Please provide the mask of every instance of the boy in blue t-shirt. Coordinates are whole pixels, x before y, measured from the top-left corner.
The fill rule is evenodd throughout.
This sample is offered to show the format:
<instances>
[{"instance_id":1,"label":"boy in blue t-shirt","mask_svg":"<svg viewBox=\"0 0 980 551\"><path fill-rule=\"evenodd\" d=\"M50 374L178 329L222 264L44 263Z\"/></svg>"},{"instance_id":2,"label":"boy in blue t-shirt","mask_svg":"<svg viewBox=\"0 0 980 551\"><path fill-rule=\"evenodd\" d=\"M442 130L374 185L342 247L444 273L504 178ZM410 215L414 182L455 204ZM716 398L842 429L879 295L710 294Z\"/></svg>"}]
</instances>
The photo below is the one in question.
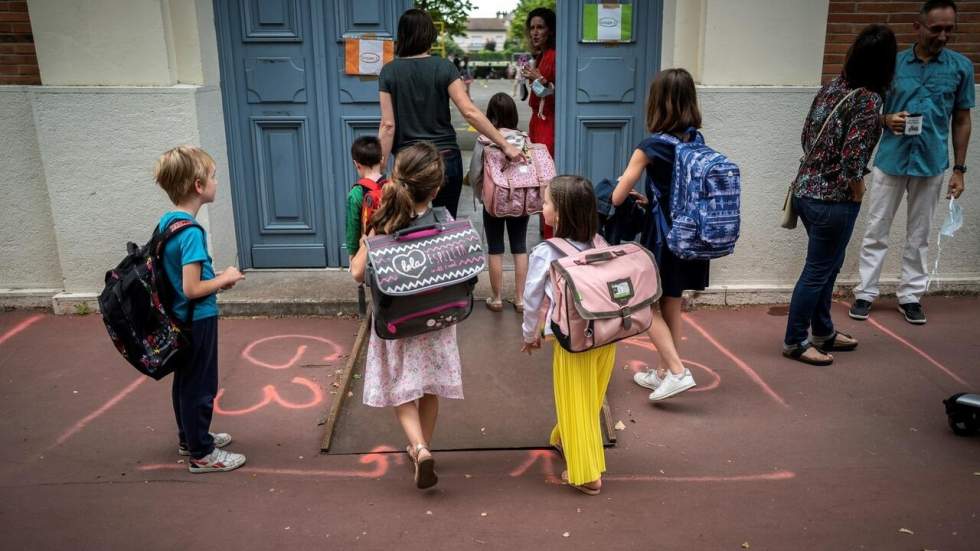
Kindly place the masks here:
<instances>
[{"instance_id":1,"label":"boy in blue t-shirt","mask_svg":"<svg viewBox=\"0 0 980 551\"><path fill-rule=\"evenodd\" d=\"M231 267L216 275L206 247L205 231L191 228L181 232L168 241L162 253L162 261L167 278L174 289L173 313L190 327L191 351L186 363L174 371L172 398L178 429L178 454L190 456L189 472L196 473L234 470L246 462L245 455L220 450L232 440L227 433L209 433L218 381L217 344L217 307L215 293L229 289L245 278L237 268ZM166 192L176 208L162 216L158 225L161 231L177 219L194 220L201 206L214 201L217 185L214 159L203 150L192 146L179 146L164 153L157 161L154 174L157 184Z\"/></svg>"}]
</instances>

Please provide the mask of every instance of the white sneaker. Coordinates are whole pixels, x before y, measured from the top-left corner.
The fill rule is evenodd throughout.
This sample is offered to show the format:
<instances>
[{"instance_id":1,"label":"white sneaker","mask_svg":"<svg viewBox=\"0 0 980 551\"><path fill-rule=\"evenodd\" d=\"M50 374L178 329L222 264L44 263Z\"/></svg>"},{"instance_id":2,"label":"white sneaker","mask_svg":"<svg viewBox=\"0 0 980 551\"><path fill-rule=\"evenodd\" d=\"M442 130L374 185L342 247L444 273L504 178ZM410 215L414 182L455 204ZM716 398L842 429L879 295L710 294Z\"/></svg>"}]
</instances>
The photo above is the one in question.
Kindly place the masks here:
<instances>
[{"instance_id":1,"label":"white sneaker","mask_svg":"<svg viewBox=\"0 0 980 551\"><path fill-rule=\"evenodd\" d=\"M227 433L210 433L213 439L215 448L222 448L231 443L232 439L231 435ZM189 456L190 452L185 443L179 443L178 448L178 455L185 456Z\"/></svg>"},{"instance_id":2,"label":"white sneaker","mask_svg":"<svg viewBox=\"0 0 980 551\"><path fill-rule=\"evenodd\" d=\"M639 372L635 373L633 378L635 383L642 387L649 388L647 389L656 390L664 380L659 377L657 369L651 369L644 372Z\"/></svg>"},{"instance_id":3,"label":"white sneaker","mask_svg":"<svg viewBox=\"0 0 980 551\"><path fill-rule=\"evenodd\" d=\"M221 450L216 448L208 455L200 459L190 459L188 468L191 473L219 472L235 470L245 464L246 460L245 455L237 453Z\"/></svg>"},{"instance_id":4,"label":"white sneaker","mask_svg":"<svg viewBox=\"0 0 980 551\"><path fill-rule=\"evenodd\" d=\"M659 401L669 398L689 389L696 385L692 375L688 369L685 369L682 375L676 375L672 373L668 373L654 392L649 395L649 401Z\"/></svg>"}]
</instances>

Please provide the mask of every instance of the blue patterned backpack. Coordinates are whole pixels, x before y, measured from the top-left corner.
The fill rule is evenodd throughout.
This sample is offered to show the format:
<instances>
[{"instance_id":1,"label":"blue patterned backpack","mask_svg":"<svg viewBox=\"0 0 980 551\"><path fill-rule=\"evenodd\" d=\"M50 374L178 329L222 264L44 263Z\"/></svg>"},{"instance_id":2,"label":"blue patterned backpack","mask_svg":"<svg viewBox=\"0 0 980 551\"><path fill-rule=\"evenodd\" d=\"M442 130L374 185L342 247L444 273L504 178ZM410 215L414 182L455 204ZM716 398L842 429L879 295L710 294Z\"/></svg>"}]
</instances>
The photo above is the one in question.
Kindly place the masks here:
<instances>
[{"instance_id":1,"label":"blue patterned backpack","mask_svg":"<svg viewBox=\"0 0 980 551\"><path fill-rule=\"evenodd\" d=\"M675 159L671 187L671 225L667 237L667 245L672 252L681 259L715 259L732 253L740 231L740 169L724 155L707 146L701 133L692 128L688 132L692 134L691 141L685 142L670 134L655 134L655 139L675 146Z\"/></svg>"}]
</instances>

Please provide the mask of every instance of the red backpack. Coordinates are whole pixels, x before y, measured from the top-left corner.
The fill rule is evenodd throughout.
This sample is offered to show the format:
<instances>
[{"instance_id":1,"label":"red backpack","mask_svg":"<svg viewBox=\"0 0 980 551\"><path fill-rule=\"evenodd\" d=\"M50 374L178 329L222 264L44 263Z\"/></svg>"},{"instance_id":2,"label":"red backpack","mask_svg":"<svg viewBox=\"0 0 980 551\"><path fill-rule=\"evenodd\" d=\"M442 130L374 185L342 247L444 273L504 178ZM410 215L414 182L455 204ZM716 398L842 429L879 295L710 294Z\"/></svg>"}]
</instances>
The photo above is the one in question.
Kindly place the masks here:
<instances>
[{"instance_id":1,"label":"red backpack","mask_svg":"<svg viewBox=\"0 0 980 551\"><path fill-rule=\"evenodd\" d=\"M367 226L367 224L374 212L380 207L384 186L390 182L382 175L378 182L367 178L360 178L357 183L363 188L364 192L362 201L361 218L361 228L363 233Z\"/></svg>"}]
</instances>

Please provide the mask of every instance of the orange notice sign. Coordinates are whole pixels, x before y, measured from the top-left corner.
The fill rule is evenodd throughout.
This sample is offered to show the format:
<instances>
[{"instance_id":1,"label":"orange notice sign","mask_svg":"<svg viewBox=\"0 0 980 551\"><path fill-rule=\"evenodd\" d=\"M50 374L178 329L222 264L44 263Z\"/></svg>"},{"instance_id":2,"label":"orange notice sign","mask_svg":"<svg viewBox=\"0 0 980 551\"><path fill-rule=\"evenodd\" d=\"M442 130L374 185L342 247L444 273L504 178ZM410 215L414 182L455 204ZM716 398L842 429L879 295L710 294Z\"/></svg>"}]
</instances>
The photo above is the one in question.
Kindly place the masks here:
<instances>
[{"instance_id":1,"label":"orange notice sign","mask_svg":"<svg viewBox=\"0 0 980 551\"><path fill-rule=\"evenodd\" d=\"M349 75L378 75L383 65L394 58L393 40L347 38L345 42L345 72Z\"/></svg>"}]
</instances>

